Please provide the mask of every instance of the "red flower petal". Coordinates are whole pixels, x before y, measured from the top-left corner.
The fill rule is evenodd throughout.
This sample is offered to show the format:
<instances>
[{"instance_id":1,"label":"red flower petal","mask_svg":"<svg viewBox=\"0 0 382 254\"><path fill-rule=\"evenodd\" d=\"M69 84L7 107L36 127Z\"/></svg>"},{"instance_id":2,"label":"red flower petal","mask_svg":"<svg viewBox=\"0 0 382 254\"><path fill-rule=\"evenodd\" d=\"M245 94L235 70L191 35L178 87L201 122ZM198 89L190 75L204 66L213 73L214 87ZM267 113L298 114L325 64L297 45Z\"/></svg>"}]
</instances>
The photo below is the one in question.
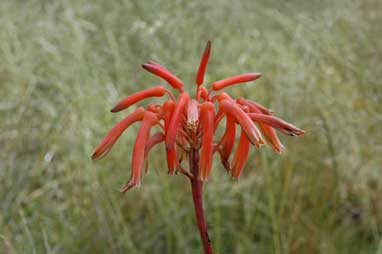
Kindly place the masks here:
<instances>
[{"instance_id":1,"label":"red flower petal","mask_svg":"<svg viewBox=\"0 0 382 254\"><path fill-rule=\"evenodd\" d=\"M165 140L166 146L166 150L170 150L174 149L174 147L176 140L178 130L181 120L182 115L188 104L188 102L190 98L188 94L186 93L181 93L178 100L177 104L170 121L168 128L166 128L166 132L167 131Z\"/></svg>"},{"instance_id":2,"label":"red flower petal","mask_svg":"<svg viewBox=\"0 0 382 254\"><path fill-rule=\"evenodd\" d=\"M174 111L176 107L176 103L171 100L167 100L163 105L164 115L163 120L164 118L165 132L165 136L167 136L169 127L173 114ZM178 166L178 160L177 156L176 149L168 150L166 148L166 156L168 168L168 174L171 175L175 172Z\"/></svg>"},{"instance_id":3,"label":"red flower petal","mask_svg":"<svg viewBox=\"0 0 382 254\"><path fill-rule=\"evenodd\" d=\"M197 72L196 79L196 83L198 86L202 84L203 83L206 69L209 60L211 49L211 43L212 42L208 41L205 49L203 54L201 58L200 64Z\"/></svg>"},{"instance_id":4,"label":"red flower petal","mask_svg":"<svg viewBox=\"0 0 382 254\"><path fill-rule=\"evenodd\" d=\"M263 123L259 123L259 126L264 135L265 138L269 144L276 152L281 153L285 148L282 144L275 131L274 128L270 127L270 126ZM237 99L237 102L242 105L246 105L251 113L257 113L270 114L269 110L263 106L252 101L246 100L242 98L238 98L240 99Z\"/></svg>"},{"instance_id":5,"label":"red flower petal","mask_svg":"<svg viewBox=\"0 0 382 254\"><path fill-rule=\"evenodd\" d=\"M134 122L142 120L145 111L143 107L139 107L132 113L127 116L121 121L116 124L108 133L97 147L92 155L92 159L95 160L99 159L103 157L107 154L123 132L125 130Z\"/></svg>"},{"instance_id":6,"label":"red flower petal","mask_svg":"<svg viewBox=\"0 0 382 254\"><path fill-rule=\"evenodd\" d=\"M215 111L214 104L210 102L205 102L200 105L200 123L202 127L202 132L203 134L201 142L200 158L199 179L203 181L209 177L211 170L212 166L213 146L214 123L214 119Z\"/></svg>"},{"instance_id":7,"label":"red flower petal","mask_svg":"<svg viewBox=\"0 0 382 254\"><path fill-rule=\"evenodd\" d=\"M235 119L232 115L228 115L226 119L226 129L224 134L219 143L219 147L221 147L220 152L222 162L225 166L227 170L230 170L229 166L227 169L228 161L228 160L234 146L235 139L236 135L236 128Z\"/></svg>"},{"instance_id":8,"label":"red flower petal","mask_svg":"<svg viewBox=\"0 0 382 254\"><path fill-rule=\"evenodd\" d=\"M242 130L237 148L232 163L232 176L236 179L238 179L244 167L248 157L250 145L250 143L246 135L243 130Z\"/></svg>"},{"instance_id":9,"label":"red flower petal","mask_svg":"<svg viewBox=\"0 0 382 254\"><path fill-rule=\"evenodd\" d=\"M281 132L287 135L294 136L299 136L304 134L305 132L304 130L300 129L289 123L283 120L276 117L262 114L253 113L249 113L248 115L252 120L257 122L266 124L272 127L277 129Z\"/></svg>"},{"instance_id":10,"label":"red flower petal","mask_svg":"<svg viewBox=\"0 0 382 254\"><path fill-rule=\"evenodd\" d=\"M264 144L264 142L259 131L252 121L250 117L234 102L226 99L224 99L220 101L220 109L227 114L233 116L241 126L251 143L257 146Z\"/></svg>"},{"instance_id":11,"label":"red flower petal","mask_svg":"<svg viewBox=\"0 0 382 254\"><path fill-rule=\"evenodd\" d=\"M163 67L159 66L156 64L143 64L142 67L148 71L162 78L167 81L170 85L176 89L183 90L183 83L179 78Z\"/></svg>"},{"instance_id":12,"label":"red flower petal","mask_svg":"<svg viewBox=\"0 0 382 254\"><path fill-rule=\"evenodd\" d=\"M246 74L242 74L230 77L222 80L216 81L212 84L212 89L216 91L224 88L228 86L251 81L258 79L263 75L260 73L244 73Z\"/></svg>"},{"instance_id":13,"label":"red flower petal","mask_svg":"<svg viewBox=\"0 0 382 254\"><path fill-rule=\"evenodd\" d=\"M121 188L121 192L126 192L131 188L135 186L139 186L140 182L141 174L144 166L145 158L146 145L149 138L150 132L152 126L158 123L157 117L154 113L146 111L143 118L134 146L133 150L131 166L131 176L128 182L125 186Z\"/></svg>"},{"instance_id":14,"label":"red flower petal","mask_svg":"<svg viewBox=\"0 0 382 254\"><path fill-rule=\"evenodd\" d=\"M161 97L165 94L166 90L163 86L159 85L154 87L143 90L130 95L126 97L119 102L118 102L116 106L115 105L111 111L112 112L117 112L127 108L132 105L146 98L153 97Z\"/></svg>"}]
</instances>

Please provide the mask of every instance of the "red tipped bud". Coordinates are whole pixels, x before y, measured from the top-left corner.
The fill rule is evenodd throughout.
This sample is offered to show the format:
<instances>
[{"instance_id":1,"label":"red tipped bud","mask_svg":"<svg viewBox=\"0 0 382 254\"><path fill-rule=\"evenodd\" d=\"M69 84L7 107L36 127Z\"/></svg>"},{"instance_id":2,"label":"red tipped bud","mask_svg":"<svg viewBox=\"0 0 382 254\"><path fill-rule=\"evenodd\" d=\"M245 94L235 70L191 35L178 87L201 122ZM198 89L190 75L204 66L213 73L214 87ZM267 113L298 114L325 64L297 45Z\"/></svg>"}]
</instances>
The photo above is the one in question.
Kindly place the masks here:
<instances>
[{"instance_id":1,"label":"red tipped bud","mask_svg":"<svg viewBox=\"0 0 382 254\"><path fill-rule=\"evenodd\" d=\"M170 85L176 89L183 90L183 82L177 77L169 71L163 67L157 65L149 64L143 64L142 67L148 71L162 78L167 81Z\"/></svg>"},{"instance_id":2,"label":"red tipped bud","mask_svg":"<svg viewBox=\"0 0 382 254\"><path fill-rule=\"evenodd\" d=\"M212 84L212 89L216 91L224 88L228 86L242 83L246 82L253 81L261 77L263 75L260 73L245 73L247 74L243 74L230 77L222 80L216 81Z\"/></svg>"},{"instance_id":3,"label":"red tipped bud","mask_svg":"<svg viewBox=\"0 0 382 254\"><path fill-rule=\"evenodd\" d=\"M115 105L111 111L112 112L117 112L127 108L132 105L146 98L153 97L161 97L165 94L166 90L163 86L159 85L154 87L143 90L130 95L121 100L116 106Z\"/></svg>"},{"instance_id":4,"label":"red tipped bud","mask_svg":"<svg viewBox=\"0 0 382 254\"><path fill-rule=\"evenodd\" d=\"M163 104L164 116L163 116L165 128L165 136L167 136L170 123L173 116L173 112L174 112L176 107L176 103L172 100L168 100ZM178 166L178 161L176 149L171 149L173 150L166 150L166 156L168 168L168 172L171 176L176 170Z\"/></svg>"},{"instance_id":5,"label":"red tipped bud","mask_svg":"<svg viewBox=\"0 0 382 254\"><path fill-rule=\"evenodd\" d=\"M250 143L248 139L244 132L242 130L240 137L236 152L235 153L232 163L232 176L237 179L238 179L243 169L248 158Z\"/></svg>"},{"instance_id":6,"label":"red tipped bud","mask_svg":"<svg viewBox=\"0 0 382 254\"><path fill-rule=\"evenodd\" d=\"M92 159L95 160L99 159L103 157L110 151L112 147L124 131L134 122L142 120L145 111L143 107L139 107L132 113L127 116L113 127L101 142L96 148L92 156Z\"/></svg>"}]
</instances>

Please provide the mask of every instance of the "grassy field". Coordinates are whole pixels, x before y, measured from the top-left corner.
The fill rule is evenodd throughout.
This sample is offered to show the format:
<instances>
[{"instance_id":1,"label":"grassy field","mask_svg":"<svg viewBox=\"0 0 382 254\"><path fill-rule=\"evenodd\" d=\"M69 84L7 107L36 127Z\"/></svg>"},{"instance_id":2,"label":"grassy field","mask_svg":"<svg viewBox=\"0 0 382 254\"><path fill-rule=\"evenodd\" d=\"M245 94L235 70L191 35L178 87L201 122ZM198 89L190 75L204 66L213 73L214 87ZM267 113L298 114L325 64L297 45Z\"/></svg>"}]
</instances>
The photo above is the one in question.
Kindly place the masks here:
<instances>
[{"instance_id":1,"label":"grassy field","mask_svg":"<svg viewBox=\"0 0 382 254\"><path fill-rule=\"evenodd\" d=\"M115 146L109 156L97 163L91 162L90 155L107 130L124 115L108 112L117 100L130 93L157 84L160 80L141 69L140 64L150 59L157 60L181 77L191 89L200 55L208 38L213 42L212 58L208 70L207 81L211 82L234 74L252 71L262 72L264 76L253 84L226 89L235 96L246 96L272 108L277 115L306 130L303 138L281 138L288 150L280 156L267 148L251 152L243 177L238 181L230 180L219 163L215 163L212 179L206 186L205 197L207 218L216 253L260 253L382 254L382 2L378 0L338 1L227 1L128 1L77 1L73 0L51 1L38 0L30 1L2 0L0 7L0 253L74 253L191 254L203 252L195 222L189 183L183 176L167 177L162 148L157 148L150 156L151 168L141 187L122 195L117 191L130 175L130 157L137 126L132 127Z\"/></svg>"}]
</instances>

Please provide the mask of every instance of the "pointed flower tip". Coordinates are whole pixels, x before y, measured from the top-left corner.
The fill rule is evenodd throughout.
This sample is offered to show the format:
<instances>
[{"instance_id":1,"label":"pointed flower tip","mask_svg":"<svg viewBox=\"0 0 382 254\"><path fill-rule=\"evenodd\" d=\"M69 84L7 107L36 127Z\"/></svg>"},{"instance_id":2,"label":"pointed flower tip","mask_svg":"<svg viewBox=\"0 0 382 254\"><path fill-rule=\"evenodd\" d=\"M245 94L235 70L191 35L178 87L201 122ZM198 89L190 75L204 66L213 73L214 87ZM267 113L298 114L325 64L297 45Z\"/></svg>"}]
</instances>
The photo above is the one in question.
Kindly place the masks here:
<instances>
[{"instance_id":1,"label":"pointed flower tip","mask_svg":"<svg viewBox=\"0 0 382 254\"><path fill-rule=\"evenodd\" d=\"M262 73L253 73L254 78L258 78L262 77Z\"/></svg>"},{"instance_id":2,"label":"pointed flower tip","mask_svg":"<svg viewBox=\"0 0 382 254\"><path fill-rule=\"evenodd\" d=\"M297 131L297 135L300 136L304 135L305 134L305 130L300 129Z\"/></svg>"},{"instance_id":3,"label":"pointed flower tip","mask_svg":"<svg viewBox=\"0 0 382 254\"><path fill-rule=\"evenodd\" d=\"M139 187L139 183L136 183L130 182L128 183L122 187L121 187L119 191L122 193L125 193L134 187Z\"/></svg>"},{"instance_id":4,"label":"pointed flower tip","mask_svg":"<svg viewBox=\"0 0 382 254\"><path fill-rule=\"evenodd\" d=\"M273 116L263 114L255 113L248 113L248 115L252 120L256 122L265 124L270 126L270 127L278 129L278 130L286 135L293 136L300 136L304 134L305 132L304 130L300 129L293 125L283 120Z\"/></svg>"},{"instance_id":5,"label":"pointed flower tip","mask_svg":"<svg viewBox=\"0 0 382 254\"><path fill-rule=\"evenodd\" d=\"M212 44L210 40L208 40L206 46L205 51L205 55L206 53L209 57L210 51L211 53L211 48Z\"/></svg>"},{"instance_id":6,"label":"pointed flower tip","mask_svg":"<svg viewBox=\"0 0 382 254\"><path fill-rule=\"evenodd\" d=\"M303 136L305 133L305 131L296 127L292 125L290 125L290 129L281 130L279 131L284 131L284 133L290 136Z\"/></svg>"},{"instance_id":7,"label":"pointed flower tip","mask_svg":"<svg viewBox=\"0 0 382 254\"><path fill-rule=\"evenodd\" d=\"M114 106L110 111L112 113L116 113L122 111L122 110L128 108L126 107L124 108L120 106L122 105L118 104Z\"/></svg>"},{"instance_id":8,"label":"pointed flower tip","mask_svg":"<svg viewBox=\"0 0 382 254\"><path fill-rule=\"evenodd\" d=\"M203 177L205 176L201 177L198 177L198 181L199 180L203 182L208 182L209 178L208 180L208 177Z\"/></svg>"},{"instance_id":9,"label":"pointed flower tip","mask_svg":"<svg viewBox=\"0 0 382 254\"><path fill-rule=\"evenodd\" d=\"M99 153L98 155L96 150L95 152L93 152L92 156L91 154L91 159L94 161L98 160L102 158L100 155L99 157Z\"/></svg>"},{"instance_id":10,"label":"pointed flower tip","mask_svg":"<svg viewBox=\"0 0 382 254\"><path fill-rule=\"evenodd\" d=\"M260 136L256 145L257 147L261 147L261 146L266 144L266 143L262 137Z\"/></svg>"},{"instance_id":11,"label":"pointed flower tip","mask_svg":"<svg viewBox=\"0 0 382 254\"><path fill-rule=\"evenodd\" d=\"M280 154L284 152L285 148L282 144L281 146L277 147L274 148L275 151Z\"/></svg>"},{"instance_id":12,"label":"pointed flower tip","mask_svg":"<svg viewBox=\"0 0 382 254\"><path fill-rule=\"evenodd\" d=\"M147 70L152 69L151 66L154 66L154 64L149 62L150 63L145 63L141 65L142 67L143 68Z\"/></svg>"}]
</instances>

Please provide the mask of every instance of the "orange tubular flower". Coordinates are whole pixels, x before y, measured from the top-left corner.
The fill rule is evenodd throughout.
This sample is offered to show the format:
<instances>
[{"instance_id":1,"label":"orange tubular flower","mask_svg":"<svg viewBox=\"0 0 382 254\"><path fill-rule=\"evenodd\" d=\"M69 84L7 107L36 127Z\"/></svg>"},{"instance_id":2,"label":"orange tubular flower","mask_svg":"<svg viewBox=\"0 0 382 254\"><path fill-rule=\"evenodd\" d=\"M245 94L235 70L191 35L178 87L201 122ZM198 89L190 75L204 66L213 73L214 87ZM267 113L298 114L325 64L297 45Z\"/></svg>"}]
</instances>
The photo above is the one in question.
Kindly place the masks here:
<instances>
[{"instance_id":1,"label":"orange tubular flower","mask_svg":"<svg viewBox=\"0 0 382 254\"><path fill-rule=\"evenodd\" d=\"M212 165L213 147L214 122L214 104L210 102L205 102L200 105L200 124L201 122L203 136L202 137L201 143L200 160L199 179L203 181L207 179L210 173Z\"/></svg>"},{"instance_id":2,"label":"orange tubular flower","mask_svg":"<svg viewBox=\"0 0 382 254\"><path fill-rule=\"evenodd\" d=\"M228 160L234 146L235 139L236 133L236 129L235 118L232 116L227 116L226 121L226 129L224 134L219 143L220 153L222 163L228 172L229 171L231 170Z\"/></svg>"},{"instance_id":3,"label":"orange tubular flower","mask_svg":"<svg viewBox=\"0 0 382 254\"><path fill-rule=\"evenodd\" d=\"M169 128L170 121L176 106L175 102L171 100L167 100L163 105L164 114L163 117L165 130L164 136L166 136ZM172 175L176 170L178 166L178 161L177 156L176 149L171 149L173 150L166 150L166 156L168 167L168 171L169 175Z\"/></svg>"},{"instance_id":4,"label":"orange tubular flower","mask_svg":"<svg viewBox=\"0 0 382 254\"><path fill-rule=\"evenodd\" d=\"M245 73L247 74L243 74L231 77L221 80L217 81L212 84L212 89L216 91L224 88L231 85L238 84L246 82L253 81L261 77L261 74L259 73Z\"/></svg>"},{"instance_id":5,"label":"orange tubular flower","mask_svg":"<svg viewBox=\"0 0 382 254\"><path fill-rule=\"evenodd\" d=\"M141 173L144 165L146 145L149 140L150 131L153 125L155 125L158 121L157 117L153 112L146 111L142 120L141 126L138 133L134 146L133 150L131 167L132 171L131 178L125 186L121 188L121 192L125 192L134 186L139 186Z\"/></svg>"},{"instance_id":6,"label":"orange tubular flower","mask_svg":"<svg viewBox=\"0 0 382 254\"><path fill-rule=\"evenodd\" d=\"M216 92L226 87L255 80L261 77L261 73L247 73L212 82L210 91L203 84L207 67L211 52L211 42L208 42L201 59L195 80L196 86L196 91L194 99L184 90L183 82L163 66L153 61L143 64L143 68L168 82L173 88L179 90L178 99L168 90L164 86L160 85L137 92L122 99L111 111L117 112L127 108L147 98L164 96L166 92L170 98L161 104L151 103L144 108L140 106L114 126L97 147L92 156L93 161L99 159L106 155L124 131L135 122L140 121L141 123L133 149L131 163L131 176L126 185L121 188L121 192L125 192L135 186L139 186L143 171L147 172L148 166L148 154L153 147L164 143L169 175L179 172L190 179L197 222L205 254L213 253L212 244L208 235L207 226L204 215L202 195L203 184L210 178L214 153L219 152L224 167L235 179L239 178L247 161L251 144L259 147L265 143L262 134L276 152L282 152L284 148L276 134L275 129L286 135L295 136L303 135L304 131L272 115L272 111L258 103L243 98L233 99L225 92L217 93ZM215 133L224 118L226 118L224 135L219 138L215 137ZM236 126L241 127L241 134L232 158L236 135ZM158 132L150 137L151 128L159 128ZM184 162L188 160L189 165L188 170ZM211 93L216 93L211 97ZM217 105L215 110L215 100Z\"/></svg>"},{"instance_id":7,"label":"orange tubular flower","mask_svg":"<svg viewBox=\"0 0 382 254\"><path fill-rule=\"evenodd\" d=\"M258 147L263 144L264 144L264 142L259 131L248 115L241 109L239 105L238 105L232 101L225 99L220 102L220 109L227 114L232 116L236 119L243 129L251 143L257 146Z\"/></svg>"},{"instance_id":8,"label":"orange tubular flower","mask_svg":"<svg viewBox=\"0 0 382 254\"><path fill-rule=\"evenodd\" d=\"M262 123L258 123L260 128L269 144L276 152L280 153L285 149L278 137L274 129L268 125ZM271 113L271 111L263 106L259 104L254 102L248 101L242 98L240 98L236 100L240 105L245 106L249 109L249 112L254 113L260 113L268 115L272 114Z\"/></svg>"},{"instance_id":9,"label":"orange tubular flower","mask_svg":"<svg viewBox=\"0 0 382 254\"><path fill-rule=\"evenodd\" d=\"M206 70L210 55L211 49L211 42L209 41L208 40L207 45L203 54L201 60L197 73L196 77L196 81L195 81L198 86L202 84L203 83Z\"/></svg>"},{"instance_id":10,"label":"orange tubular flower","mask_svg":"<svg viewBox=\"0 0 382 254\"><path fill-rule=\"evenodd\" d=\"M166 146L166 150L170 150L174 149L174 145L176 141L177 133L179 127L181 122L181 117L186 108L187 105L190 98L188 94L186 93L181 93L179 97L178 102L176 106L170 121L167 131L168 132L165 139Z\"/></svg>"},{"instance_id":11,"label":"orange tubular flower","mask_svg":"<svg viewBox=\"0 0 382 254\"><path fill-rule=\"evenodd\" d=\"M145 111L143 107L138 107L134 112L127 116L121 121L115 125L105 137L95 150L95 151L92 156L93 161L101 158L107 154L123 132L125 130L134 122L142 120Z\"/></svg>"},{"instance_id":12,"label":"orange tubular flower","mask_svg":"<svg viewBox=\"0 0 382 254\"><path fill-rule=\"evenodd\" d=\"M128 96L123 99L115 106L113 108L110 112L117 112L127 108L132 105L146 98L151 97L161 97L165 94L166 90L163 86L159 85L152 88L146 89Z\"/></svg>"},{"instance_id":13,"label":"orange tubular flower","mask_svg":"<svg viewBox=\"0 0 382 254\"><path fill-rule=\"evenodd\" d=\"M238 146L233 159L232 166L232 176L237 179L238 179L244 167L248 157L250 147L250 143L247 137L243 131L244 130L242 130L239 141Z\"/></svg>"},{"instance_id":14,"label":"orange tubular flower","mask_svg":"<svg viewBox=\"0 0 382 254\"><path fill-rule=\"evenodd\" d=\"M176 89L183 90L183 83L180 79L163 67L158 64L151 64L147 63L149 64L143 64L142 67L148 71L162 78L168 82L172 87Z\"/></svg>"}]
</instances>

